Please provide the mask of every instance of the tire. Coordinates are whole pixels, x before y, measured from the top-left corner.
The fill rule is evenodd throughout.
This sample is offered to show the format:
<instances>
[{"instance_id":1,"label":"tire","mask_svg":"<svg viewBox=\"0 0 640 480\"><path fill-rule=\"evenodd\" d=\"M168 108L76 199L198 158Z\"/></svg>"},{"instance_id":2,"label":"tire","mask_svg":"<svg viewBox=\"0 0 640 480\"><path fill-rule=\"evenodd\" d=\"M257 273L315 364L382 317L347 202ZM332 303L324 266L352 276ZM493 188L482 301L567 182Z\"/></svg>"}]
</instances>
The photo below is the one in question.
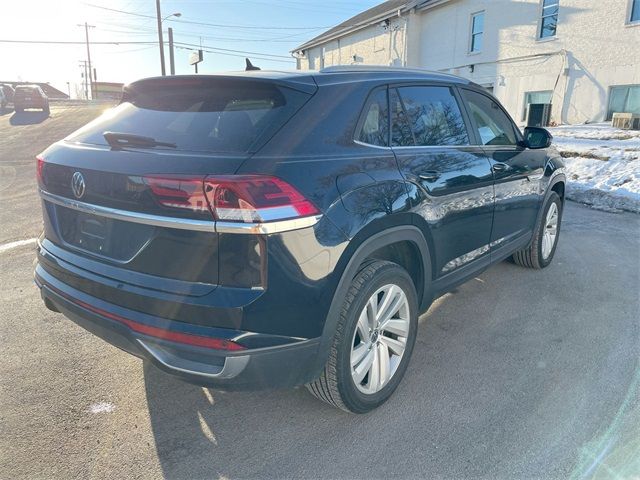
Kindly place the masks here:
<instances>
[{"instance_id":1,"label":"tire","mask_svg":"<svg viewBox=\"0 0 640 480\"><path fill-rule=\"evenodd\" d=\"M319 399L335 407L354 413L365 413L383 404L393 393L404 376L416 340L418 303L414 284L406 270L394 263L386 261L374 261L363 266L352 281L340 311L340 315L325 368L319 378L307 385L310 392ZM368 338L361 338L362 327L369 322L370 302L375 302L376 309L384 304L388 294L392 305L397 301L400 308L392 313L393 327L388 322L386 327L400 332L405 332L406 336L390 332L381 327L376 327ZM364 378L359 383L354 376L359 375L352 367L352 354L356 358L362 355L363 361L357 364L361 373L370 359L374 358ZM396 353L404 341L404 348L401 354ZM389 377L379 372L390 372ZM381 315L382 320L388 316Z\"/></svg>"},{"instance_id":2,"label":"tire","mask_svg":"<svg viewBox=\"0 0 640 480\"><path fill-rule=\"evenodd\" d=\"M545 204L531 243L527 248L514 253L512 257L515 263L524 267L536 269L543 269L550 265L555 254L559 238L561 225L563 204L561 199L556 192L551 192ZM555 207L557 213L555 230L555 234L550 250L545 248L545 232L553 228L548 225L548 218L550 210Z\"/></svg>"}]
</instances>

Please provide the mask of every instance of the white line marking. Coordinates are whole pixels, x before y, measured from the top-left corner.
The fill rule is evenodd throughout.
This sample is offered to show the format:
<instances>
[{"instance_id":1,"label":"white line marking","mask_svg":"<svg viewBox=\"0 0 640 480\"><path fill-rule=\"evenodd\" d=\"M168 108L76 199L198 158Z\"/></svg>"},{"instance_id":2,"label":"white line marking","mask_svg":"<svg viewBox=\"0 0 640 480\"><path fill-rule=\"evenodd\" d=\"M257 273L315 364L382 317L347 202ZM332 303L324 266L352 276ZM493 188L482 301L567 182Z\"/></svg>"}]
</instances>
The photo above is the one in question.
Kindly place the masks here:
<instances>
[{"instance_id":1,"label":"white line marking","mask_svg":"<svg viewBox=\"0 0 640 480\"><path fill-rule=\"evenodd\" d=\"M34 244L37 242L37 238L31 238L33 239L22 240L11 242L6 244L0 245L0 253L4 253L4 252L12 249L15 248L26 245Z\"/></svg>"},{"instance_id":2,"label":"white line marking","mask_svg":"<svg viewBox=\"0 0 640 480\"><path fill-rule=\"evenodd\" d=\"M114 411L116 406L112 404L107 402L100 402L98 403L93 404L89 407L89 411L94 414L103 413L110 413Z\"/></svg>"}]
</instances>

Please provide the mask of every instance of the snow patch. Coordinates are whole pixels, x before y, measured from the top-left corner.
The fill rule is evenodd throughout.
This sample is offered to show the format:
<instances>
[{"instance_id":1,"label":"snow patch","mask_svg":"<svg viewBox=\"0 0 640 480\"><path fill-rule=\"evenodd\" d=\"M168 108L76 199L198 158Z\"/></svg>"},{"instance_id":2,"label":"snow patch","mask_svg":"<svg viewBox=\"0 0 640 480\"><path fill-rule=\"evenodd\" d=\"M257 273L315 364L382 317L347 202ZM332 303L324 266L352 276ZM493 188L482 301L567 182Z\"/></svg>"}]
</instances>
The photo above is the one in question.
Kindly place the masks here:
<instances>
[{"instance_id":1,"label":"snow patch","mask_svg":"<svg viewBox=\"0 0 640 480\"><path fill-rule=\"evenodd\" d=\"M89 408L90 413L96 414L103 413L110 413L114 411L116 407L112 404L108 402L99 402L91 405Z\"/></svg>"},{"instance_id":2,"label":"snow patch","mask_svg":"<svg viewBox=\"0 0 640 480\"><path fill-rule=\"evenodd\" d=\"M623 210L640 213L640 132L614 129L609 124L596 124L592 125L564 126L549 129L554 137L554 145L562 155L567 168L567 198L591 205L601 210L614 211Z\"/></svg>"}]
</instances>

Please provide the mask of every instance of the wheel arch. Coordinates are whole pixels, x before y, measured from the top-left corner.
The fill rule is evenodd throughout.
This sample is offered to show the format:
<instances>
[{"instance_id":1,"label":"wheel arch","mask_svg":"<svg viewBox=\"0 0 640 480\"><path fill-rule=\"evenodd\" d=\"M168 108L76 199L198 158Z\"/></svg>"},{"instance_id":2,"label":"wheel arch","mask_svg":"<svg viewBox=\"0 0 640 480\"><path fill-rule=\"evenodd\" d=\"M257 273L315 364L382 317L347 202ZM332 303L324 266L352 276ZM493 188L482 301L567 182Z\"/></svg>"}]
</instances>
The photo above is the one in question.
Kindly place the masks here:
<instances>
[{"instance_id":1,"label":"wheel arch","mask_svg":"<svg viewBox=\"0 0 640 480\"><path fill-rule=\"evenodd\" d=\"M419 300L419 312L425 310L432 301L431 293L432 263L429 245L421 229L411 223L406 223L406 218L404 224L380 229L379 222L372 222L358 232L349 243L349 247L342 255L337 265L336 270L339 279L336 284L323 330L318 352L318 356L314 371L320 373L325 364L336 328L341 307L345 298L351 281L362 267L368 260L379 259L391 260L388 256L381 255L380 252L393 253L393 245L410 245L420 260L419 271L419 280L416 285L416 289ZM411 214L399 215L410 219ZM414 278L411 271L408 272Z\"/></svg>"}]
</instances>

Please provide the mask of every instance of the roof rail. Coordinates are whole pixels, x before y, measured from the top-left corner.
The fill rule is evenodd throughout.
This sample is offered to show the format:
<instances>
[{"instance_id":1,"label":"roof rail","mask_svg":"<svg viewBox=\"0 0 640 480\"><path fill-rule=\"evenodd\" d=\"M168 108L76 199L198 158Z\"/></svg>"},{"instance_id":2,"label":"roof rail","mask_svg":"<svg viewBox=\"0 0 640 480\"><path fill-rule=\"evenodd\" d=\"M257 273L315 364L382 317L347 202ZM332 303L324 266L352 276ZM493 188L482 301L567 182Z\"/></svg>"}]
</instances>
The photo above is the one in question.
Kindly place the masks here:
<instances>
[{"instance_id":1,"label":"roof rail","mask_svg":"<svg viewBox=\"0 0 640 480\"><path fill-rule=\"evenodd\" d=\"M378 65L335 65L320 69L319 73L337 73L360 72L405 72L409 73L413 72L418 73L442 74L436 71L412 67L401 67Z\"/></svg>"}]
</instances>

